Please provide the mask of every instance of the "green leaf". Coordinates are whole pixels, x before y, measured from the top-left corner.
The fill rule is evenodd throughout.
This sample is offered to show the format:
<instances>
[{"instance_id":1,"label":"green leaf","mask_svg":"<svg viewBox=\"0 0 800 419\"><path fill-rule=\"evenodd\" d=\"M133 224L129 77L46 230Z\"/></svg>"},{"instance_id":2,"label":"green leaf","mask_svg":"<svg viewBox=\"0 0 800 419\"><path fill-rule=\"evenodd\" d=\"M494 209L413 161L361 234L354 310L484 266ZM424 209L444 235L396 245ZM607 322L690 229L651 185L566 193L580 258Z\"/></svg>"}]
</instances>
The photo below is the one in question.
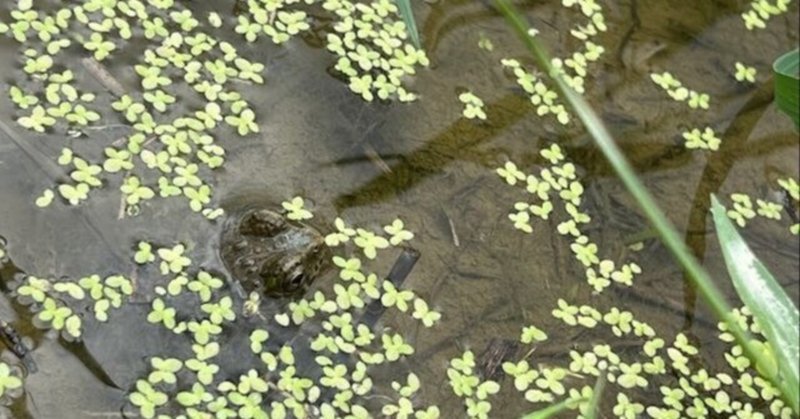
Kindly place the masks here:
<instances>
[{"instance_id":1,"label":"green leaf","mask_svg":"<svg viewBox=\"0 0 800 419\"><path fill-rule=\"evenodd\" d=\"M529 413L522 417L522 419L546 419L559 414L565 411L570 410L572 405L577 401L573 399L565 399L558 403L549 406L539 410Z\"/></svg>"},{"instance_id":2,"label":"green leaf","mask_svg":"<svg viewBox=\"0 0 800 419\"><path fill-rule=\"evenodd\" d=\"M58 292L67 294L74 299L81 300L86 296L83 290L78 284L69 282L58 282L54 284L53 289Z\"/></svg>"},{"instance_id":3,"label":"green leaf","mask_svg":"<svg viewBox=\"0 0 800 419\"><path fill-rule=\"evenodd\" d=\"M53 191L49 189L44 190L42 195L37 198L35 202L36 206L42 208L49 206L52 202L54 195Z\"/></svg>"},{"instance_id":4,"label":"green leaf","mask_svg":"<svg viewBox=\"0 0 800 419\"><path fill-rule=\"evenodd\" d=\"M795 406L800 400L800 333L798 327L800 323L800 313L790 298L759 259L751 251L727 216L725 209L712 194L712 212L719 240L729 273L739 296L752 313L767 339L778 361L780 367L778 373L779 387ZM757 364L766 365L771 361L762 357L757 360Z\"/></svg>"},{"instance_id":5,"label":"green leaf","mask_svg":"<svg viewBox=\"0 0 800 419\"><path fill-rule=\"evenodd\" d=\"M410 0L395 0L399 10L399 13L402 17L406 26L409 35L416 48L421 49L421 44Z\"/></svg>"},{"instance_id":6,"label":"green leaf","mask_svg":"<svg viewBox=\"0 0 800 419\"><path fill-rule=\"evenodd\" d=\"M778 108L789 116L794 122L796 127L800 127L800 50L797 49L781 56L773 64L773 70L775 74L774 84L775 94L775 100Z\"/></svg>"}]
</instances>

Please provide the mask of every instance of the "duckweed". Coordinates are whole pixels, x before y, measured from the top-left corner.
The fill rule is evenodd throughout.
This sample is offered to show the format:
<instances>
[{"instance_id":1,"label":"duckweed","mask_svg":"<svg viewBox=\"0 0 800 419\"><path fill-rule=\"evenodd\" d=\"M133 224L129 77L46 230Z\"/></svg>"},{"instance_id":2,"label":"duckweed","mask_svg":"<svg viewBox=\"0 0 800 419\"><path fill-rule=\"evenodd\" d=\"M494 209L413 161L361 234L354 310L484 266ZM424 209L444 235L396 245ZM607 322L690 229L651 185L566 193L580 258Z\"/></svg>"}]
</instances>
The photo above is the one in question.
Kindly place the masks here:
<instances>
[{"instance_id":1,"label":"duckweed","mask_svg":"<svg viewBox=\"0 0 800 419\"><path fill-rule=\"evenodd\" d=\"M782 189L786 196L783 203L766 200L758 198L754 199L747 194L737 193L730 194L730 199L732 203L732 208L727 210L727 214L738 226L743 228L747 226L750 221L754 220L757 216L767 220L780 221L783 219L782 214L784 210L789 211L794 211L790 208L785 208L788 203L793 202L796 206L800 199L800 194L797 181L792 178L784 178L777 181L778 186ZM789 228L791 234L796 235L800 234L800 224L796 223L792 223Z\"/></svg>"},{"instance_id":2,"label":"duckweed","mask_svg":"<svg viewBox=\"0 0 800 419\"><path fill-rule=\"evenodd\" d=\"M171 0L89 1L46 14L32 9L32 1L22 0L11 13L13 22L0 28L17 42L42 41L21 53L22 66L34 91L11 85L8 96L22 112L16 123L39 134L61 130L77 135L103 117L93 106L95 94L77 89L71 70L55 73L57 56L75 41L99 62L124 50L131 38L142 36L151 42L134 68L143 92L116 94L112 109L127 121L132 132L122 144L106 147L102 156L81 157L64 147L57 163L70 167L70 183L56 185L60 197L74 206L88 199L91 191L108 183L109 174L120 174L122 199L131 214L157 197L184 197L192 211L214 220L224 213L213 205L213 188L205 179L225 162L225 152L212 134L224 123L243 137L260 131L255 111L230 82L263 84L264 64L248 61L230 44L202 30L225 26L222 17L211 12L203 22ZM237 320L237 303L222 278L192 264L187 243L161 247L139 241L132 259L139 265L157 263L165 284L156 286L147 321L185 336L195 356L187 359L152 357L146 378L137 380L127 397L143 418L164 417L178 405L187 417L230 417L257 418L313 415L321 417L369 417L364 401L376 396L369 373L372 366L400 361L417 351L405 335L389 330L376 330L358 321L363 308L375 300L428 326L435 326L443 316L414 291L403 289L370 271L374 261L415 238L399 218L377 231L350 225L338 217L324 242L337 253L332 259L340 279L327 290L291 303L271 318L281 328L298 328L313 318L322 326L307 344L316 354L310 375L295 358L295 342L274 343L266 329L252 329L248 347L262 363L237 377L228 377L215 362L226 326ZM534 349L548 344L548 334L533 325L523 328L518 341L530 348L524 357L501 365L515 387L531 404L566 400L568 407L586 416L594 392L588 384L602 376L617 389L612 413L621 417L696 417L724 415L759 418L758 408L766 406L773 416L790 417L792 413L735 344L724 355L730 369L714 373L702 367L696 341L681 332L670 342L625 308L600 309L559 299L551 315L568 326L589 329L606 328L617 338L636 342L636 351L621 351L613 344L587 342L570 349L568 366L536 363ZM407 43L408 34L393 2L352 3L346 0L322 0L321 5L334 19L325 47L337 57L335 69L344 76L351 91L366 100L414 101L417 95L406 90L405 80L430 63L424 52ZM544 163L538 173L526 174L511 160L495 171L509 185L522 187L531 197L516 203L508 216L515 229L534 235L533 220L570 216L555 227L583 268L588 285L598 294L615 283L631 287L641 268L634 262L601 258L603 250L584 233L592 218L581 210L585 191L579 170L556 144L539 151ZM121 307L137 289L133 280L120 275L101 276L94 274L73 281L25 277L15 287L16 297L33 311L38 324L60 331L70 339L80 339L83 317L80 301L91 305L96 321L107 322L110 309ZM311 28L309 16L292 1L248 1L233 30L250 43L264 36L278 45ZM601 7L594 1L563 1L564 7L579 9L589 22L569 31L585 48L551 62L577 92L583 92L589 64L598 60L605 49L590 39L607 29ZM493 408L490 398L501 390L498 382L480 377L474 354L469 349L450 361L447 370L448 383L469 417L487 418ZM527 70L516 59L504 58L500 64L512 73L540 116L552 115L563 125L572 118L540 76ZM422 405L416 396L423 384L415 374L402 371L380 413L394 417L439 418L439 407ZM732 193L729 215L741 228L757 217L780 221L783 204ZM709 109L711 96L686 88L667 71L650 77L673 99L696 109ZM741 15L748 29L763 28L769 18L786 11L788 2L757 0ZM694 128L682 134L687 148L716 151L722 143L711 127ZM190 86L205 104L172 119L178 82ZM468 90L459 96L465 118L487 120L483 101ZM303 221L314 217L301 196L282 203L290 219ZM754 335L761 353L773 351L745 308L735 313ZM6 363L0 363L0 395L23 385ZM196 300L196 313L188 316L170 305L188 289ZM740 82L755 83L756 69L736 62L734 78ZM241 303L244 317L261 314L257 293ZM796 180L789 178L777 182L795 202L800 198ZM35 202L38 207L49 207L56 194L47 188ZM719 325L721 341L734 342L723 323ZM157 184L145 184L146 169L158 175ZM491 52L493 44L482 36L479 47ZM70 26L81 26L74 36L65 37Z\"/></svg>"},{"instance_id":3,"label":"duckweed","mask_svg":"<svg viewBox=\"0 0 800 419\"><path fill-rule=\"evenodd\" d=\"M16 374L9 365L4 362L0 362L0 398L5 396L11 391L18 389L22 387L23 383L22 379L16 375Z\"/></svg>"},{"instance_id":4,"label":"duckweed","mask_svg":"<svg viewBox=\"0 0 800 419\"><path fill-rule=\"evenodd\" d=\"M641 268L634 262L616 263L612 260L600 258L598 246L582 233L582 226L589 223L592 217L580 211L584 189L579 179L575 165L567 161L560 146L554 144L549 147L541 150L540 154L550 165L541 169L538 175L527 174L520 170L515 163L508 161L503 167L496 169L496 173L512 186L523 186L528 195L533 195L533 202L518 202L514 204L514 211L508 215L514 228L528 234L534 233L531 222L535 217L547 221L555 208L552 197L556 196L561 201L564 210L570 218L557 224L557 230L561 235L571 239L570 248L576 259L586 268L585 275L587 281L597 293L601 292L614 282L628 286L632 286L634 277L641 272Z\"/></svg>"}]
</instances>

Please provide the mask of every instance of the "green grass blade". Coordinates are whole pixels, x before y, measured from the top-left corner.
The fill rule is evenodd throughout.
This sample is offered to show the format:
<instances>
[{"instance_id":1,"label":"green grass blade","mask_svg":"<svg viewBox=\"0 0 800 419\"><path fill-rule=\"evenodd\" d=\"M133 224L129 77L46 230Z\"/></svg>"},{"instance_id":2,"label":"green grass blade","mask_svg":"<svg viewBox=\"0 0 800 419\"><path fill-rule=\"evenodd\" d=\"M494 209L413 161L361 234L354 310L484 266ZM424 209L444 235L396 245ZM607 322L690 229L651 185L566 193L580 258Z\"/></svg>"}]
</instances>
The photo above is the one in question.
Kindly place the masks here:
<instances>
[{"instance_id":1,"label":"green grass blade","mask_svg":"<svg viewBox=\"0 0 800 419\"><path fill-rule=\"evenodd\" d=\"M800 398L800 332L800 313L790 298L759 259L752 252L726 214L725 209L712 193L712 212L718 237L729 273L739 296L752 313L765 335L780 367L777 373L789 391L794 392L788 398L795 400Z\"/></svg>"},{"instance_id":2,"label":"green grass blade","mask_svg":"<svg viewBox=\"0 0 800 419\"><path fill-rule=\"evenodd\" d=\"M421 49L421 43L410 0L394 0L397 6L407 28L408 33L412 41L416 48Z\"/></svg>"},{"instance_id":3,"label":"green grass blade","mask_svg":"<svg viewBox=\"0 0 800 419\"><path fill-rule=\"evenodd\" d=\"M544 408L527 414L522 417L522 419L546 419L570 409L573 404L584 401L584 399L565 399L558 403L548 406Z\"/></svg>"},{"instance_id":4,"label":"green grass blade","mask_svg":"<svg viewBox=\"0 0 800 419\"><path fill-rule=\"evenodd\" d=\"M601 370L594 387L593 388L592 396L589 402L587 410L583 415L585 419L596 419L599 408L601 397L604 391L606 380L606 370Z\"/></svg>"},{"instance_id":5,"label":"green grass blade","mask_svg":"<svg viewBox=\"0 0 800 419\"><path fill-rule=\"evenodd\" d=\"M742 329L732 315L732 309L710 276L690 252L666 216L640 181L600 119L585 99L569 87L559 73L552 67L548 55L539 42L528 34L528 26L513 6L505 0L494 0L497 9L502 13L533 56L537 64L554 82L555 90L581 120L595 142L618 176L641 208L645 216L658 233L662 241L688 274L688 277L710 307L717 318L727 323L728 329L742 348L745 354L753 363L757 364L758 352L748 332ZM785 383L774 375L766 377L781 393L788 404L796 413L800 411L800 400L792 398L793 391L785 387Z\"/></svg>"},{"instance_id":6,"label":"green grass blade","mask_svg":"<svg viewBox=\"0 0 800 419\"><path fill-rule=\"evenodd\" d=\"M601 370L600 374L597 379L594 386L591 398L576 398L578 399L569 398L536 411L531 412L523 416L521 419L545 419L563 412L564 411L573 409L581 403L588 402L586 412L581 412L586 419L596 419L599 406L600 397L603 393L606 381L606 374L605 370Z\"/></svg>"}]
</instances>

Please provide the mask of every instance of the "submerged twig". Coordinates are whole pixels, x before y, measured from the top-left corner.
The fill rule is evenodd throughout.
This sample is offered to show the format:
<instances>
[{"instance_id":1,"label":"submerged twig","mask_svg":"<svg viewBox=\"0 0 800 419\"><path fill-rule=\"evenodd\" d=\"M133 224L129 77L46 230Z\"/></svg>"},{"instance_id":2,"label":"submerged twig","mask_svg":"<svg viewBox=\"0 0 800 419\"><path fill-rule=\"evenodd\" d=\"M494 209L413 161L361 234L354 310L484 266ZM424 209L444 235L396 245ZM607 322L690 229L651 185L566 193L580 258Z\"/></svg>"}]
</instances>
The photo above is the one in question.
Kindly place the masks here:
<instances>
[{"instance_id":1,"label":"submerged twig","mask_svg":"<svg viewBox=\"0 0 800 419\"><path fill-rule=\"evenodd\" d=\"M460 247L460 240L456 230L455 227L454 223L451 217L449 217L445 212L445 215L447 219L453 243L455 247Z\"/></svg>"},{"instance_id":2,"label":"submerged twig","mask_svg":"<svg viewBox=\"0 0 800 419\"><path fill-rule=\"evenodd\" d=\"M117 220L121 220L125 218L126 202L126 198L125 194L121 194L120 203L117 216Z\"/></svg>"},{"instance_id":3,"label":"submerged twig","mask_svg":"<svg viewBox=\"0 0 800 419\"><path fill-rule=\"evenodd\" d=\"M362 147L365 153L365 156L383 172L383 173L388 175L392 173L392 169L380 156L374 148L368 143L363 143Z\"/></svg>"},{"instance_id":4,"label":"submerged twig","mask_svg":"<svg viewBox=\"0 0 800 419\"><path fill-rule=\"evenodd\" d=\"M414 267L420 256L419 252L412 248L403 248L402 252L391 269L385 280L391 282L397 289L401 286ZM386 308L379 299L373 301L365 307L364 312L360 320L365 325L372 329L382 315L386 310Z\"/></svg>"},{"instance_id":5,"label":"submerged twig","mask_svg":"<svg viewBox=\"0 0 800 419\"><path fill-rule=\"evenodd\" d=\"M87 57L81 60L81 62L84 67L100 84L117 97L121 97L125 95L126 91L122 86L110 73L105 66L93 58Z\"/></svg>"}]
</instances>

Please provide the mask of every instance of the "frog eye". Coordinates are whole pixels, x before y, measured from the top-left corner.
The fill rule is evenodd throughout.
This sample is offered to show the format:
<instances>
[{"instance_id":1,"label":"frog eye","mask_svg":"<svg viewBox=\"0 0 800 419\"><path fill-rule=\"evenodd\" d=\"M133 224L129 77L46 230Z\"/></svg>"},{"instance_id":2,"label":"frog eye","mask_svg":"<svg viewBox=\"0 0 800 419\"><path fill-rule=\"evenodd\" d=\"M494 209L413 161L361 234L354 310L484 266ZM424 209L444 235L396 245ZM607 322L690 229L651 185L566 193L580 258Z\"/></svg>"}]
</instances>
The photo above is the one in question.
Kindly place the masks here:
<instances>
[{"instance_id":1,"label":"frog eye","mask_svg":"<svg viewBox=\"0 0 800 419\"><path fill-rule=\"evenodd\" d=\"M247 235L263 237L271 237L286 229L286 223L280 216L270 211L264 210L248 213L242 220L239 226L239 233L243 235Z\"/></svg>"},{"instance_id":2,"label":"frog eye","mask_svg":"<svg viewBox=\"0 0 800 419\"><path fill-rule=\"evenodd\" d=\"M290 279L290 284L292 288L297 288L301 287L304 282L305 278L305 274L299 273L295 275Z\"/></svg>"}]
</instances>

